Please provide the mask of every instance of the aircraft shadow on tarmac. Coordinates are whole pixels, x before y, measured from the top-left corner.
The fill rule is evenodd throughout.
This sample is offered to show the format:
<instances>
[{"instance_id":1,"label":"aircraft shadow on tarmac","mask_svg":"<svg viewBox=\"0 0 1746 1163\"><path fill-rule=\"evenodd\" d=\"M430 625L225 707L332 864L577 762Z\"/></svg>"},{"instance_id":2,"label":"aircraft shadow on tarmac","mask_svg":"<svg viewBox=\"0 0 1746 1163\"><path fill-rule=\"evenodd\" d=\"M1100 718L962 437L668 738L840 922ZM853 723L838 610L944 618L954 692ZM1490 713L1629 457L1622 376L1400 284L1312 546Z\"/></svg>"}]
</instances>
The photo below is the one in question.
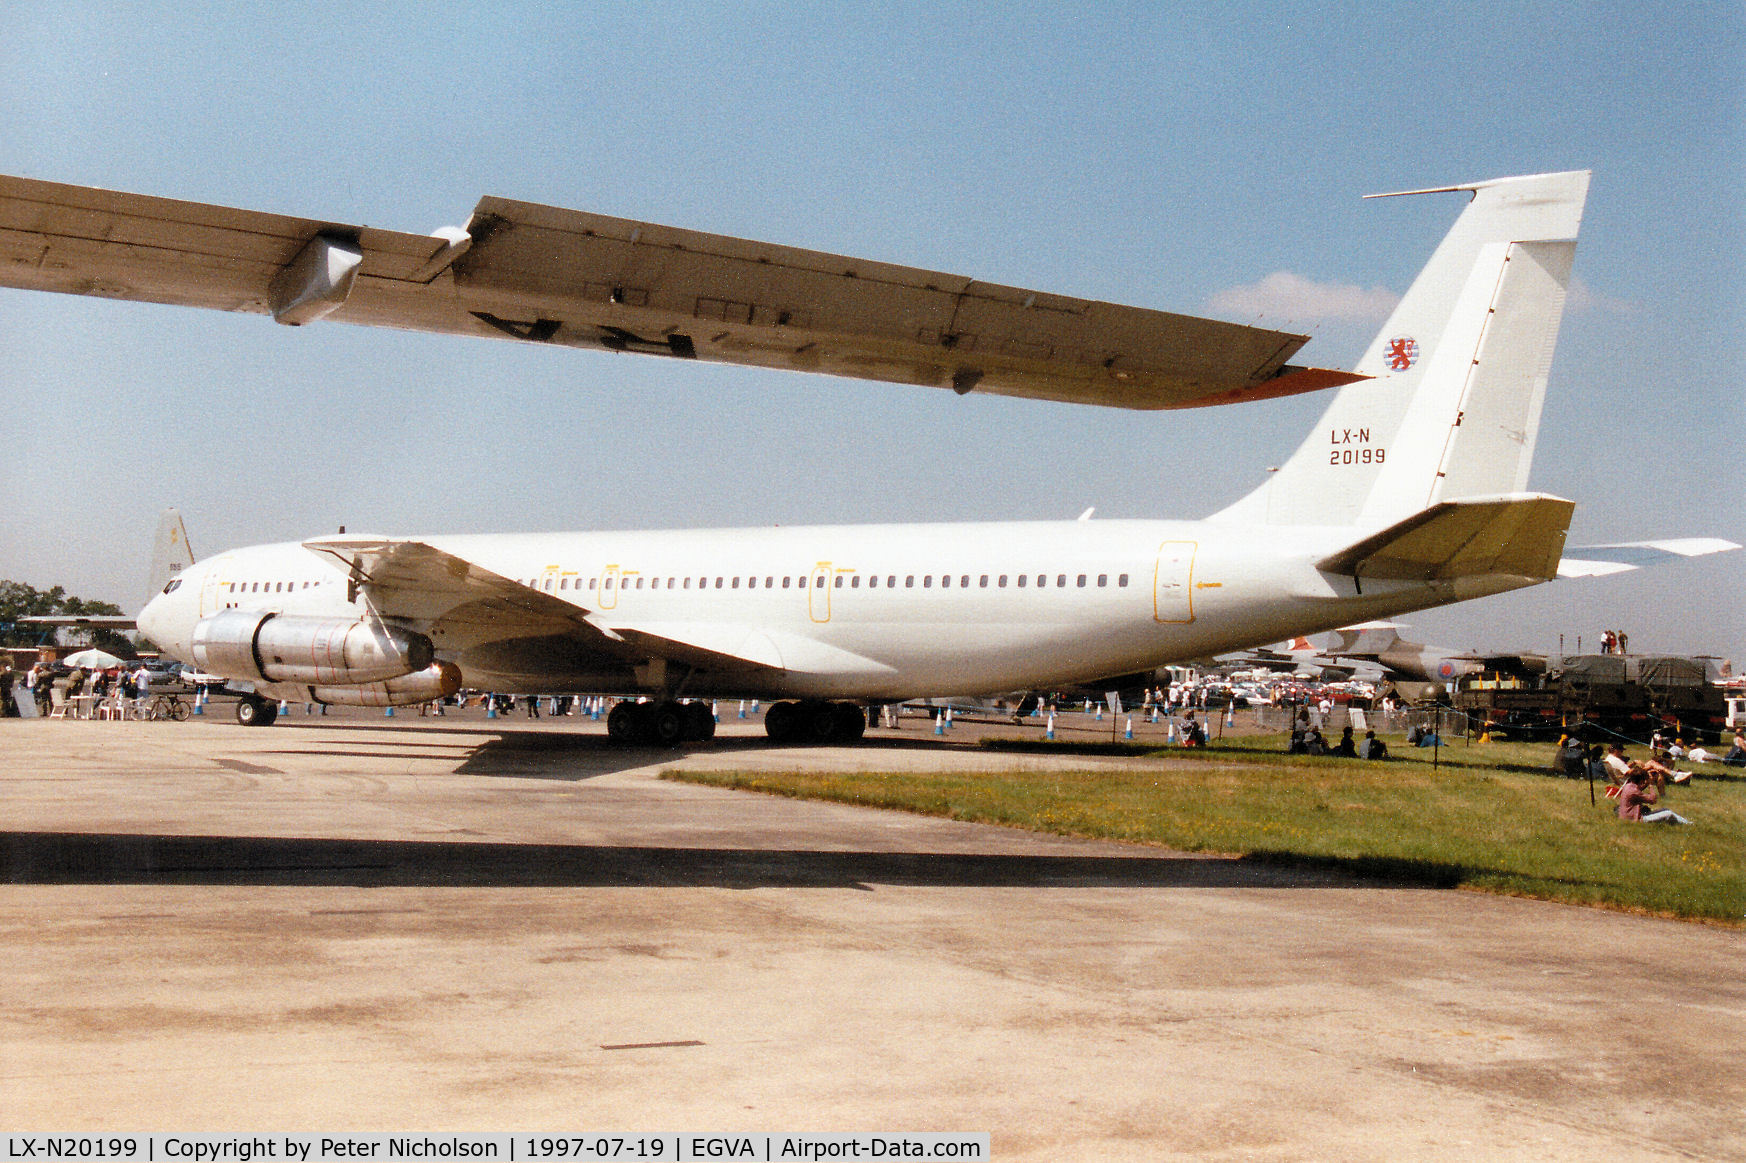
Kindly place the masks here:
<instances>
[{"instance_id":1,"label":"aircraft shadow on tarmac","mask_svg":"<svg viewBox=\"0 0 1746 1163\"><path fill-rule=\"evenodd\" d=\"M577 781L662 764L695 752L710 754L804 749L804 745L778 744L760 736L719 737L711 742L670 747L628 746L609 740L604 734L509 728L483 723L465 730L454 727L316 722L292 725L293 730L306 726L324 730L322 741L314 746L278 747L261 751L259 755L353 755L414 760L440 759L439 751L473 749L453 770L460 775ZM868 738L855 745L863 753L921 748L972 750L974 743L938 739L918 733L912 738ZM468 736L488 735L484 743Z\"/></svg>"},{"instance_id":2,"label":"aircraft shadow on tarmac","mask_svg":"<svg viewBox=\"0 0 1746 1163\"><path fill-rule=\"evenodd\" d=\"M0 832L0 863L10 884L172 884L388 887L557 887L870 888L874 886L1191 888L1440 887L1454 882L1427 868L1422 875L1365 879L1355 867L1168 855L1124 857L934 852L866 852L280 838L16 832Z\"/></svg>"}]
</instances>

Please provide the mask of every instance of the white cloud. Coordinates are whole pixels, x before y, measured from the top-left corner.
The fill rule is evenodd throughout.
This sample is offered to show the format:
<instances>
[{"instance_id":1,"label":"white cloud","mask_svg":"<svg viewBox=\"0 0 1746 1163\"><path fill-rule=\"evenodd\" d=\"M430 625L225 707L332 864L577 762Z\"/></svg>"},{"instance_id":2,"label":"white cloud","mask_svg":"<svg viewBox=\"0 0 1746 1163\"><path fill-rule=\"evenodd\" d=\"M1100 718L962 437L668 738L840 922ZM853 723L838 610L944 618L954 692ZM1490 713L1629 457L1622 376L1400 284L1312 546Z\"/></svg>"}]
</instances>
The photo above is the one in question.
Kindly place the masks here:
<instances>
[{"instance_id":1,"label":"white cloud","mask_svg":"<svg viewBox=\"0 0 1746 1163\"><path fill-rule=\"evenodd\" d=\"M1276 271L1253 283L1229 288L1215 293L1209 298L1209 308L1214 312L1252 322L1259 320L1278 326L1338 321L1381 323L1399 300L1399 296L1381 286L1366 289L1352 284L1321 283L1287 271Z\"/></svg>"}]
</instances>

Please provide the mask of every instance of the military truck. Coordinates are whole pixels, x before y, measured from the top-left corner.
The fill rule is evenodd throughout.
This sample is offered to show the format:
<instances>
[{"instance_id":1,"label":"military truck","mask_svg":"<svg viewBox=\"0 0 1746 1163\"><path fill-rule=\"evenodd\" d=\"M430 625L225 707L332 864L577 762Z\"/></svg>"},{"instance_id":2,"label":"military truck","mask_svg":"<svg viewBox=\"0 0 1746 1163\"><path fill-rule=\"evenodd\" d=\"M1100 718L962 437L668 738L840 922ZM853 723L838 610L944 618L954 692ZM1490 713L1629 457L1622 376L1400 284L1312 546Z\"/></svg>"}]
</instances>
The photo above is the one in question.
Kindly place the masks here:
<instances>
[{"instance_id":1,"label":"military truck","mask_svg":"<svg viewBox=\"0 0 1746 1163\"><path fill-rule=\"evenodd\" d=\"M1711 660L1691 657L1600 654L1551 656L1544 674L1524 676L1490 672L1461 678L1451 697L1452 706L1490 725L1492 732L1527 738L1553 738L1574 728L1583 737L1623 736L1644 741L1659 730L1691 741L1717 742L1728 714L1724 693L1713 681Z\"/></svg>"}]
</instances>

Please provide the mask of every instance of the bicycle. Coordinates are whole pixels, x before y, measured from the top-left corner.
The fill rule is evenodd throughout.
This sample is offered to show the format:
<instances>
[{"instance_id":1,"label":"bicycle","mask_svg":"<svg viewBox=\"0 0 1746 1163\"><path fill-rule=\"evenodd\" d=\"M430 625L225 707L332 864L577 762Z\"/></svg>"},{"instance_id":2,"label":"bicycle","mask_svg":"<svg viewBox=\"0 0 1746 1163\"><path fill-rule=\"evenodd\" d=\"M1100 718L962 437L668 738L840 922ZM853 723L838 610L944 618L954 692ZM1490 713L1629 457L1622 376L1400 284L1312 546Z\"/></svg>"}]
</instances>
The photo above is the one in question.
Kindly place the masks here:
<instances>
[{"instance_id":1,"label":"bicycle","mask_svg":"<svg viewBox=\"0 0 1746 1163\"><path fill-rule=\"evenodd\" d=\"M191 714L191 706L172 693L167 693L156 696L150 705L146 716L149 721L171 720L180 722L189 718Z\"/></svg>"}]
</instances>

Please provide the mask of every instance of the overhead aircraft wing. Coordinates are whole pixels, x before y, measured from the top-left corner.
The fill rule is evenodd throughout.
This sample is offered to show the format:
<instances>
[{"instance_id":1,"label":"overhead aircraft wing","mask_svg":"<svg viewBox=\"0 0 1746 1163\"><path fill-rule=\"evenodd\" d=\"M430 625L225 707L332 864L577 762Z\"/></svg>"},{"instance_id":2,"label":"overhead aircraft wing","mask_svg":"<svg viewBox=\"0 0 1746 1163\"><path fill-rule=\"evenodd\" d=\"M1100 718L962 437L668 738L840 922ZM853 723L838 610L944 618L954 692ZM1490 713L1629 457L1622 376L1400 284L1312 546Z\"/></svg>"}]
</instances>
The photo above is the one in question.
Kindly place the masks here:
<instances>
[{"instance_id":1,"label":"overhead aircraft wing","mask_svg":"<svg viewBox=\"0 0 1746 1163\"><path fill-rule=\"evenodd\" d=\"M423 235L0 175L0 286L266 314L293 326L318 319L804 371L1048 400L1141 409L1195 407L1275 397L1336 386L1363 376L1288 364L1308 337L1225 322L1031 291L935 272L491 197L481 198L467 226Z\"/></svg>"},{"instance_id":2,"label":"overhead aircraft wing","mask_svg":"<svg viewBox=\"0 0 1746 1163\"><path fill-rule=\"evenodd\" d=\"M1599 576L1628 571L1681 559L1741 549L1738 543L1717 538L1680 538L1571 548L1558 566L1558 577L1578 577Z\"/></svg>"},{"instance_id":3,"label":"overhead aircraft wing","mask_svg":"<svg viewBox=\"0 0 1746 1163\"><path fill-rule=\"evenodd\" d=\"M488 642L558 636L570 637L589 650L636 664L658 658L687 665L738 670L782 669L780 656L773 659L760 650L734 654L704 628L700 641L683 640L644 630L618 629L608 624L594 611L499 575L461 557L421 541L344 535L304 541L304 548L336 560L373 609L382 617L405 621L429 636L438 649L457 651Z\"/></svg>"},{"instance_id":4,"label":"overhead aircraft wing","mask_svg":"<svg viewBox=\"0 0 1746 1163\"><path fill-rule=\"evenodd\" d=\"M1498 575L1547 580L1555 576L1574 502L1546 495L1514 494L1437 503L1316 563L1319 570L1358 578L1426 581L1485 575Z\"/></svg>"}]
</instances>

